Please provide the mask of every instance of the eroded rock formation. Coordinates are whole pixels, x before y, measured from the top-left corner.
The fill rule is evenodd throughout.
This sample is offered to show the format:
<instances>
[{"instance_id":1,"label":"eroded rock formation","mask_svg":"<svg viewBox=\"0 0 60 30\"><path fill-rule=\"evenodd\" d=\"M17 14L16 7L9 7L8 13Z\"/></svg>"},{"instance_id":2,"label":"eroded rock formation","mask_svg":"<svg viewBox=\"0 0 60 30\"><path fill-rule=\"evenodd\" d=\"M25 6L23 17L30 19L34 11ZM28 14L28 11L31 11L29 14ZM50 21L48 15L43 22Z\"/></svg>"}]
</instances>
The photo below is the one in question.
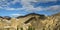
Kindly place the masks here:
<instances>
[{"instance_id":1,"label":"eroded rock formation","mask_svg":"<svg viewBox=\"0 0 60 30\"><path fill-rule=\"evenodd\" d=\"M4 27L9 26L8 28L10 28L12 30L11 28L13 28L14 30L18 30L16 29L20 30L20 28L24 28L22 29L27 30L28 28L28 26L32 26L32 27L36 29L34 30L60 30L60 13L52 15L53 16L47 16L38 14L32 13L30 14L28 14L24 16L20 16L16 18L11 18L10 21L0 21L0 27L4 28ZM1 19L4 20L9 20L7 19ZM8 22L9 22L9 23L8 24ZM1 29L2 28L0 28L0 29Z\"/></svg>"}]
</instances>

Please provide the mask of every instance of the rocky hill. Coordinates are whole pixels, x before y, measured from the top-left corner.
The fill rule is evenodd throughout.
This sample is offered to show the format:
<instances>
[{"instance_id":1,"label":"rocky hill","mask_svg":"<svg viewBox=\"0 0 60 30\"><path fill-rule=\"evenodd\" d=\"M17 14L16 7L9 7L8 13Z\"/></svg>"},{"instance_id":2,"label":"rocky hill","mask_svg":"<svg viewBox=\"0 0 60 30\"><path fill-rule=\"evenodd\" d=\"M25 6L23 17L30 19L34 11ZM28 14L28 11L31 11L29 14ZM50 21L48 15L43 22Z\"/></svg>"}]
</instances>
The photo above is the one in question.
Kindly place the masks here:
<instances>
[{"instance_id":1,"label":"rocky hill","mask_svg":"<svg viewBox=\"0 0 60 30\"><path fill-rule=\"evenodd\" d=\"M0 28L2 30L2 28L6 27L6 26L9 26L9 27L7 27L8 28L12 30L13 27L13 30L17 30L18 29L19 30L20 28L23 28L24 30L27 30L30 25L32 28L35 28L35 30L60 30L60 13L55 14L51 16L46 16L41 14L35 14L35 13L28 14L24 16L20 16L16 18L11 18L9 17L8 19L7 17L3 19L3 17L0 18L0 20L3 20L3 21L0 21L0 27L2 27L2 28ZM2 18L2 19L1 18ZM7 19L6 18L7 18ZM8 20L9 19L9 20ZM7 20L8 20L8 21Z\"/></svg>"},{"instance_id":2,"label":"rocky hill","mask_svg":"<svg viewBox=\"0 0 60 30\"><path fill-rule=\"evenodd\" d=\"M29 24L34 28L36 29L34 30L60 30L60 26L59 28L60 24L60 13L56 14L55 14L51 16L46 16L38 14L29 14L21 19L23 20L21 21L24 21L25 24ZM21 20L20 17L19 19Z\"/></svg>"}]
</instances>

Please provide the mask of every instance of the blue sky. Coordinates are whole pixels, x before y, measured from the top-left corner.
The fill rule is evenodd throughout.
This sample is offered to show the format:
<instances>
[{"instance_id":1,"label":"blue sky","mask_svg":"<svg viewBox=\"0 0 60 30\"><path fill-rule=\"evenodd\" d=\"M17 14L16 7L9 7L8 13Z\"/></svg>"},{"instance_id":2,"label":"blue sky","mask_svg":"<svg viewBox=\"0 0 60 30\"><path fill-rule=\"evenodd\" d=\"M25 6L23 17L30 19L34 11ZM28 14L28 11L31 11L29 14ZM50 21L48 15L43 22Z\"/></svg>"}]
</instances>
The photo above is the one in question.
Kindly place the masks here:
<instances>
[{"instance_id":1,"label":"blue sky","mask_svg":"<svg viewBox=\"0 0 60 30\"><path fill-rule=\"evenodd\" d=\"M0 16L20 16L25 15L31 13L35 12L34 13L49 15L55 14L59 12L60 12L60 0L0 0Z\"/></svg>"}]
</instances>

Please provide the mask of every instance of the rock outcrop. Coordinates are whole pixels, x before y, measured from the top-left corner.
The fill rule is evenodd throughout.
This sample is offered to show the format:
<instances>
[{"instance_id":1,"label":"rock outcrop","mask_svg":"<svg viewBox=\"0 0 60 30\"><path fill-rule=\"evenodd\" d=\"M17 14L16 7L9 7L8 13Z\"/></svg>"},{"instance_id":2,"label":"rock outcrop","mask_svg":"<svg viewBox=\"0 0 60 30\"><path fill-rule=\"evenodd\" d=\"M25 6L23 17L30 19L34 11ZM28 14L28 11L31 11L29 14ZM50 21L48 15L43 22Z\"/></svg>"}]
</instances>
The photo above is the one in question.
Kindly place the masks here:
<instances>
[{"instance_id":1,"label":"rock outcrop","mask_svg":"<svg viewBox=\"0 0 60 30\"><path fill-rule=\"evenodd\" d=\"M24 16L20 16L16 18L10 18L12 19L9 18L10 21L0 21L0 27L5 28L3 27L8 26L10 26L8 27L12 30L11 28L15 29L13 30L18 30L16 29L20 30L20 28L24 28L22 29L27 30L30 25L32 27L36 29L34 30L60 30L60 13L55 14L51 16L47 16L39 14L31 13L32 14L28 14ZM7 19L2 19L5 20L9 20ZM9 22L9 23L8 24L8 22ZM1 29L2 28L0 28L0 29Z\"/></svg>"}]
</instances>

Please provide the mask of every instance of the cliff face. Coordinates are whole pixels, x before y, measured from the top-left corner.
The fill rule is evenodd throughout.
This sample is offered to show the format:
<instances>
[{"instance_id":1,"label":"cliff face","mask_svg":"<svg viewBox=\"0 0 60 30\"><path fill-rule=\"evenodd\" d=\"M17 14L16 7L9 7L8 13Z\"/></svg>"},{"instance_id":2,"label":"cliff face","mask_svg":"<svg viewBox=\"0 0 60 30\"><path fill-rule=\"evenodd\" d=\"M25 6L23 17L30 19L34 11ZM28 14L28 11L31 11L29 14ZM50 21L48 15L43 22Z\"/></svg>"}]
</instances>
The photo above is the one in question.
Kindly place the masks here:
<instances>
[{"instance_id":1,"label":"cliff face","mask_svg":"<svg viewBox=\"0 0 60 30\"><path fill-rule=\"evenodd\" d=\"M9 21L11 22L9 23L5 21L7 19L3 19L4 21L5 22L1 21L0 22L0 27L2 27L2 28L6 26L10 26L10 28L13 28L18 29L16 28L20 29L22 26L24 30L25 30L29 29L26 27L31 26L34 28L36 29L34 30L60 30L60 13L52 15L53 16L46 16L38 14L31 13L33 14L29 14L24 16L20 16L16 18L11 18Z\"/></svg>"}]
</instances>

